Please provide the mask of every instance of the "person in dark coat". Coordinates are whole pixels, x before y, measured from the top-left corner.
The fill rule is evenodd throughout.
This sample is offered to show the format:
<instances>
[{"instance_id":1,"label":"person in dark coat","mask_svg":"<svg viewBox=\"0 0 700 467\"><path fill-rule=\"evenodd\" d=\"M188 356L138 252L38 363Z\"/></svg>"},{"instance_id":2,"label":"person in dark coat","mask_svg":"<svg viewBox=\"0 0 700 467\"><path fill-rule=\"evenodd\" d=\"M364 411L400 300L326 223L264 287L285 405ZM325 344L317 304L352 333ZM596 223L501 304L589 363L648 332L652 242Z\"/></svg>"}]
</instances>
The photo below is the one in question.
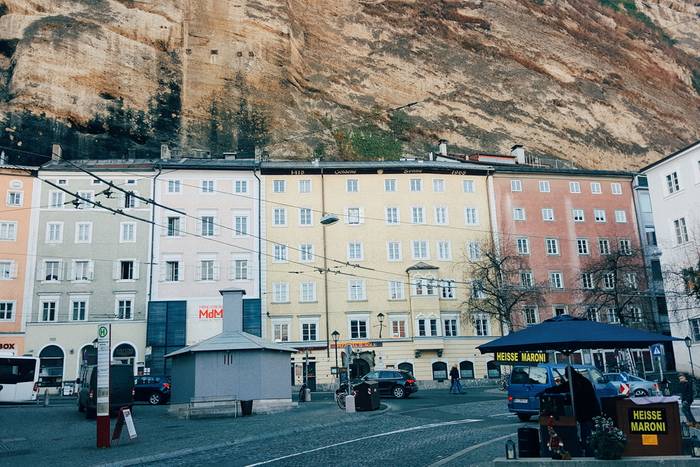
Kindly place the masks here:
<instances>
[{"instance_id":1,"label":"person in dark coat","mask_svg":"<svg viewBox=\"0 0 700 467\"><path fill-rule=\"evenodd\" d=\"M679 374L679 394L681 398L681 410L686 419L687 426L696 427L697 423L692 412L691 406L694 400L694 392L693 383L689 381L687 375L683 374Z\"/></svg>"},{"instance_id":2,"label":"person in dark coat","mask_svg":"<svg viewBox=\"0 0 700 467\"><path fill-rule=\"evenodd\" d=\"M460 375L456 365L453 365L451 369L449 374L451 382L450 393L460 394L462 390L460 379Z\"/></svg>"}]
</instances>

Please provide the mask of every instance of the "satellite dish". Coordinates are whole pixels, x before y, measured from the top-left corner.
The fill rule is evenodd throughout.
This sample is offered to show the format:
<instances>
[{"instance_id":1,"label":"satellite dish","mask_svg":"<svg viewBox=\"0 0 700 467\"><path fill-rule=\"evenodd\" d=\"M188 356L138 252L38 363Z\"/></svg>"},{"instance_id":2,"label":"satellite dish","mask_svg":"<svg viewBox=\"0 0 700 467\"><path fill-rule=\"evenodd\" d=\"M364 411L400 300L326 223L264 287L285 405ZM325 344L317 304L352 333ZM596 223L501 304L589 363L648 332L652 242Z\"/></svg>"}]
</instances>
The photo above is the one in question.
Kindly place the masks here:
<instances>
[{"instance_id":1,"label":"satellite dish","mask_svg":"<svg viewBox=\"0 0 700 467\"><path fill-rule=\"evenodd\" d=\"M324 214L319 222L323 225L331 225L336 223L339 219L337 215L331 213L327 214Z\"/></svg>"}]
</instances>

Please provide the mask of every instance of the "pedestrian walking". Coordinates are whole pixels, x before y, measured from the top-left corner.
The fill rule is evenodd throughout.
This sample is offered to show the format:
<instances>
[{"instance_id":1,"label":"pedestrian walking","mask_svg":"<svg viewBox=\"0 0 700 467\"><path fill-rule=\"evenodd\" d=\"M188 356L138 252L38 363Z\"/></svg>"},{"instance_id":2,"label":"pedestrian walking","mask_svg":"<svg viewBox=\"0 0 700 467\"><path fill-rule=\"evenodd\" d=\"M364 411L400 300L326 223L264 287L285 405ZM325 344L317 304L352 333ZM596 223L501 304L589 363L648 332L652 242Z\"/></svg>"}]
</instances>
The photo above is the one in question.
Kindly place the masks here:
<instances>
[{"instance_id":1,"label":"pedestrian walking","mask_svg":"<svg viewBox=\"0 0 700 467\"><path fill-rule=\"evenodd\" d=\"M451 369L449 374L451 381L450 393L459 394L463 391L462 390L459 371L456 365L453 365Z\"/></svg>"},{"instance_id":2,"label":"pedestrian walking","mask_svg":"<svg viewBox=\"0 0 700 467\"><path fill-rule=\"evenodd\" d=\"M683 374L679 374L679 389L681 400L681 410L686 419L687 426L696 427L698 425L692 411L691 407L694 400L694 392L693 383L689 381L687 375Z\"/></svg>"}]
</instances>

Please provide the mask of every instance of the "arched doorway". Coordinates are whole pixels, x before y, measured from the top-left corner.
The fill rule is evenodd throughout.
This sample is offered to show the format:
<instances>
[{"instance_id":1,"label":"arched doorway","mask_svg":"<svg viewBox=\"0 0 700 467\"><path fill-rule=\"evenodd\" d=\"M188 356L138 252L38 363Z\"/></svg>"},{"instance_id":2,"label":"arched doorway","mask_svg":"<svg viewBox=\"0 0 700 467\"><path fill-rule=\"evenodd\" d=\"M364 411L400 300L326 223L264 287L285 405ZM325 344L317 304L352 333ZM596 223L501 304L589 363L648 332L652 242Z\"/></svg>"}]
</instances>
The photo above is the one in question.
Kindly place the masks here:
<instances>
[{"instance_id":1,"label":"arched doorway","mask_svg":"<svg viewBox=\"0 0 700 467\"><path fill-rule=\"evenodd\" d=\"M442 381L447 379L447 363L439 361L432 364L432 368L433 380Z\"/></svg>"},{"instance_id":2,"label":"arched doorway","mask_svg":"<svg viewBox=\"0 0 700 467\"><path fill-rule=\"evenodd\" d=\"M488 378L500 378L501 374L500 367L497 362L496 362L492 360L487 362L487 372Z\"/></svg>"},{"instance_id":3,"label":"arched doorway","mask_svg":"<svg viewBox=\"0 0 700 467\"><path fill-rule=\"evenodd\" d=\"M64 353L62 349L55 345L50 345L41 350L39 355L40 359L40 366L39 381L41 386L46 387L60 387L62 384L64 364Z\"/></svg>"},{"instance_id":4,"label":"arched doorway","mask_svg":"<svg viewBox=\"0 0 700 467\"><path fill-rule=\"evenodd\" d=\"M115 348L113 352L113 362L115 363L128 364L134 367L136 360L136 352L133 346L127 343L122 343Z\"/></svg>"},{"instance_id":5,"label":"arched doorway","mask_svg":"<svg viewBox=\"0 0 700 467\"><path fill-rule=\"evenodd\" d=\"M413 364L408 362L403 362L398 364L398 369L401 370L409 372L412 376L413 374Z\"/></svg>"},{"instance_id":6,"label":"arched doorway","mask_svg":"<svg viewBox=\"0 0 700 467\"><path fill-rule=\"evenodd\" d=\"M80 352L80 358L79 362L80 366L87 365L97 365L97 350L94 345L90 344L86 344L88 345L83 346Z\"/></svg>"},{"instance_id":7,"label":"arched doorway","mask_svg":"<svg viewBox=\"0 0 700 467\"><path fill-rule=\"evenodd\" d=\"M470 361L462 361L459 363L460 377L462 379L474 379L474 364Z\"/></svg>"}]
</instances>

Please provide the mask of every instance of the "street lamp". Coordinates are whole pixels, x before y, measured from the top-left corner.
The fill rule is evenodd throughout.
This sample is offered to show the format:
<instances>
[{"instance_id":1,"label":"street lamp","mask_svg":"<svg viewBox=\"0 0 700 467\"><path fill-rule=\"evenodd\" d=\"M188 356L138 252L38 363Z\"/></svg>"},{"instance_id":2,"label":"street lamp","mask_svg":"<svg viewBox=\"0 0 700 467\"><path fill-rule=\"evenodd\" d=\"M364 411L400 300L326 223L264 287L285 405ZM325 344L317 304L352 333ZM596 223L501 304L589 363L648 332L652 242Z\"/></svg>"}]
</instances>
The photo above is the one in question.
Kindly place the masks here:
<instances>
[{"instance_id":1,"label":"street lamp","mask_svg":"<svg viewBox=\"0 0 700 467\"><path fill-rule=\"evenodd\" d=\"M379 333L379 339L383 338L382 337L382 333L384 317L385 317L383 313L380 312L377 316L377 318L379 322L379 328L380 326Z\"/></svg>"},{"instance_id":2,"label":"street lamp","mask_svg":"<svg viewBox=\"0 0 700 467\"><path fill-rule=\"evenodd\" d=\"M340 333L336 330L335 329L331 335L334 342L335 350L335 360L336 374L338 371L338 343L340 335Z\"/></svg>"},{"instance_id":3,"label":"street lamp","mask_svg":"<svg viewBox=\"0 0 700 467\"><path fill-rule=\"evenodd\" d=\"M688 335L684 340L688 350L690 365L693 378L694 381L695 379L695 373L693 361L691 348L693 344L692 340Z\"/></svg>"}]
</instances>

